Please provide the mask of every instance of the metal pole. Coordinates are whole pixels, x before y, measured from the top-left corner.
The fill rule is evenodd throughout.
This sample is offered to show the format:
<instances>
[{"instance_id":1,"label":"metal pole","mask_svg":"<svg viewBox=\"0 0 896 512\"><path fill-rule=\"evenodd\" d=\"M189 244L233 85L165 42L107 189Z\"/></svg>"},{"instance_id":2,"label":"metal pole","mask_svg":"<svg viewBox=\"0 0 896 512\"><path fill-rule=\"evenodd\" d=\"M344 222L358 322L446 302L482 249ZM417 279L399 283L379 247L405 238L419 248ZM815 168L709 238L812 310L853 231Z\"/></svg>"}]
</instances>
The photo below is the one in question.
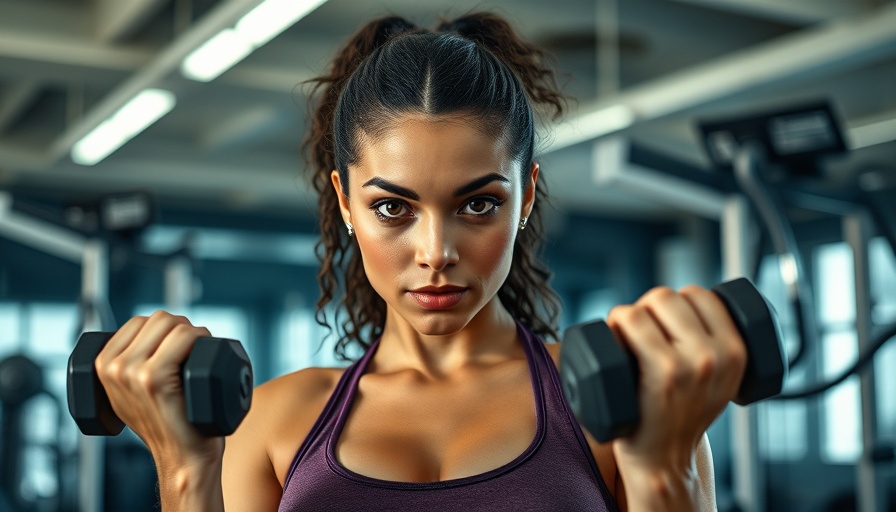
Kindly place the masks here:
<instances>
[{"instance_id":1,"label":"metal pole","mask_svg":"<svg viewBox=\"0 0 896 512\"><path fill-rule=\"evenodd\" d=\"M78 502L80 512L102 512L103 508L105 438L93 436L79 436L79 445ZM95 305L106 302L108 294L108 249L106 243L97 239L87 240L82 261L82 291L81 298L84 304ZM87 307L84 322L84 330L102 330L103 326L97 307Z\"/></svg>"},{"instance_id":2,"label":"metal pole","mask_svg":"<svg viewBox=\"0 0 896 512\"><path fill-rule=\"evenodd\" d=\"M732 486L736 502L743 512L761 512L766 510L765 489L765 473L759 457L757 415L755 407L744 407L731 404L730 415L730 429L732 452ZM728 198L723 210L721 220L721 231L723 272L725 280L747 275L752 265L750 261L750 218L748 204L744 196L734 195Z\"/></svg>"},{"instance_id":3,"label":"metal pole","mask_svg":"<svg viewBox=\"0 0 896 512\"><path fill-rule=\"evenodd\" d=\"M858 510L862 512L883 512L887 509L885 488L881 485L875 464L870 455L877 440L877 425L874 365L870 364L860 375L860 388L862 419L863 454L857 465L857 500ZM872 225L866 212L860 210L845 217L842 222L844 237L852 250L854 266L854 278L856 313L856 328L858 349L859 353L865 351L871 343L871 331L872 325L869 262L868 249L872 234Z\"/></svg>"},{"instance_id":4,"label":"metal pole","mask_svg":"<svg viewBox=\"0 0 896 512\"><path fill-rule=\"evenodd\" d=\"M193 274L192 263L189 257L185 255L179 255L171 258L166 262L164 273L164 286L165 308L170 312L177 314L187 314L189 308L194 297L193 290Z\"/></svg>"}]
</instances>

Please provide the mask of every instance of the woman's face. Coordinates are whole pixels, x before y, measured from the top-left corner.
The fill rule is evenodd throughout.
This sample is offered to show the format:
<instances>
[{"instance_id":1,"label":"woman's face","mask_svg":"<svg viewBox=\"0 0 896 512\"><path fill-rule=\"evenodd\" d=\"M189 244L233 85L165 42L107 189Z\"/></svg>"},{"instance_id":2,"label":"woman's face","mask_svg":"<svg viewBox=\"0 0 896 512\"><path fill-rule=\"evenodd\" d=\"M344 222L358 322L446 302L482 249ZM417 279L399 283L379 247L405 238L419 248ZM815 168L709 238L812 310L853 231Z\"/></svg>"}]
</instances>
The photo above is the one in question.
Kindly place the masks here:
<instances>
[{"instance_id":1,"label":"woman's face","mask_svg":"<svg viewBox=\"0 0 896 512\"><path fill-rule=\"evenodd\" d=\"M403 319L422 334L439 335L457 332L491 301L498 305L497 293L509 273L514 243L521 217L531 212L538 173L537 164L533 166L531 179L523 186L519 164L510 160L500 139L484 136L468 122L457 118L433 120L419 116L407 116L377 140L361 144L358 164L349 168L348 198L343 195L338 173L332 172L332 180L337 192L344 221L352 223L366 274L373 287L389 306L389 321Z\"/></svg>"}]
</instances>

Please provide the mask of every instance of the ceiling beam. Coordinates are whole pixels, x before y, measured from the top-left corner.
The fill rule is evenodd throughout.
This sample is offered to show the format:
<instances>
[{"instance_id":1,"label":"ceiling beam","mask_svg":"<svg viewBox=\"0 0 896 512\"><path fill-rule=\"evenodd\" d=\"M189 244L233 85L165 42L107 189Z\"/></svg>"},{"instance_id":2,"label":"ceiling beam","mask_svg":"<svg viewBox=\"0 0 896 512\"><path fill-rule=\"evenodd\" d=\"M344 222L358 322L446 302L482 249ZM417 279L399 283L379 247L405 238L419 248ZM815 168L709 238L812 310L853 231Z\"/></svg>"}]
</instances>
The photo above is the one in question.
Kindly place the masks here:
<instances>
[{"instance_id":1,"label":"ceiling beam","mask_svg":"<svg viewBox=\"0 0 896 512\"><path fill-rule=\"evenodd\" d=\"M757 89L778 86L784 83L840 73L882 60L896 53L896 3L890 3L861 17L814 27L709 61L634 87L581 108L578 114L553 127L551 144L543 151L548 152L617 132L635 124L689 111Z\"/></svg>"},{"instance_id":2,"label":"ceiling beam","mask_svg":"<svg viewBox=\"0 0 896 512\"><path fill-rule=\"evenodd\" d=\"M130 71L137 69L151 58L153 52L144 48L111 47L75 37L61 37L49 33L25 31L20 32L2 31L0 35L0 57L4 57L29 61L119 71Z\"/></svg>"},{"instance_id":3,"label":"ceiling beam","mask_svg":"<svg viewBox=\"0 0 896 512\"><path fill-rule=\"evenodd\" d=\"M156 85L179 67L185 57L220 31L231 26L243 16L262 2L262 0L224 0L184 32L169 45L155 55L153 59L108 94L78 121L70 125L54 142L49 149L48 158L55 162L65 156L76 142L117 111L142 90Z\"/></svg>"},{"instance_id":4,"label":"ceiling beam","mask_svg":"<svg viewBox=\"0 0 896 512\"><path fill-rule=\"evenodd\" d=\"M258 105L247 107L223 122L215 125L200 136L197 144L201 150L211 152L234 149L260 139L270 133L287 125L290 120L281 114L281 110L273 105Z\"/></svg>"},{"instance_id":5,"label":"ceiling beam","mask_svg":"<svg viewBox=\"0 0 896 512\"><path fill-rule=\"evenodd\" d=\"M40 90L39 82L32 80L25 80L14 84L8 88L0 98L0 134L2 134L11 124L15 122L28 106L30 106Z\"/></svg>"},{"instance_id":6,"label":"ceiling beam","mask_svg":"<svg viewBox=\"0 0 896 512\"><path fill-rule=\"evenodd\" d=\"M874 5L871 1L865 0L749 0L676 0L680 2L702 6L776 21L804 26L862 14L872 9Z\"/></svg>"},{"instance_id":7,"label":"ceiling beam","mask_svg":"<svg viewBox=\"0 0 896 512\"><path fill-rule=\"evenodd\" d=\"M169 0L93 0L93 28L95 40L102 42L111 42L118 41L134 32L163 6Z\"/></svg>"}]
</instances>

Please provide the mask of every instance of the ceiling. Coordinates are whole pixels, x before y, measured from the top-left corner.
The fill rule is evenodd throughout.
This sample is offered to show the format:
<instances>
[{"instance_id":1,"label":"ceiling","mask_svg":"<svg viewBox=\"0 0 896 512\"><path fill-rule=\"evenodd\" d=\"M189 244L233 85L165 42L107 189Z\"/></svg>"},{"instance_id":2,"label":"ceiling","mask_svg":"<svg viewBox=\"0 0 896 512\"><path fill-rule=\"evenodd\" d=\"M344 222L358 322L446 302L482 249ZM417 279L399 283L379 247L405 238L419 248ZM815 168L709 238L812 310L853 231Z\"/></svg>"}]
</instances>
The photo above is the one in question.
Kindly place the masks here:
<instances>
[{"instance_id":1,"label":"ceiling","mask_svg":"<svg viewBox=\"0 0 896 512\"><path fill-rule=\"evenodd\" d=\"M567 92L578 100L565 122L547 131L541 163L557 209L606 215L655 217L668 214L671 206L594 180L592 142L600 134L574 128L578 119L612 105L625 104L637 115L621 134L678 159L709 167L695 133L695 119L745 113L820 98L831 99L855 150L835 166L833 179L848 180L867 163L896 164L896 130L896 3L880 0L553 0L370 0L329 0L216 79L207 83L188 80L178 70L183 55L257 5L261 0L0 0L0 188L23 196L62 202L108 193L138 189L151 191L161 204L210 212L237 211L268 215L313 216L314 199L305 181L299 148L306 121L305 90L300 83L322 72L340 43L370 17L393 12L425 25L476 8L494 10L510 18L524 36L554 52ZM173 110L97 165L83 166L71 161L71 145L146 86L167 89L178 97Z\"/></svg>"}]
</instances>

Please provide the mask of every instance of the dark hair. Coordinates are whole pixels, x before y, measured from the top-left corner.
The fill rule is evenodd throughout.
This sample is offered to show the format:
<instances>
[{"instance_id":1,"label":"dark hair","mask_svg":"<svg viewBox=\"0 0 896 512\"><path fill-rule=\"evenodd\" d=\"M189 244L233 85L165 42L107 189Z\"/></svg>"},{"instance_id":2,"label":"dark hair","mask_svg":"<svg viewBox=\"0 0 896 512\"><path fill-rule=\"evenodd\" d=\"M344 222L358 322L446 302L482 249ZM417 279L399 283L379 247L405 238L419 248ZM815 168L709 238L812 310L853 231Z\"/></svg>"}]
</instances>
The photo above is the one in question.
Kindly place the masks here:
<instances>
[{"instance_id":1,"label":"dark hair","mask_svg":"<svg viewBox=\"0 0 896 512\"><path fill-rule=\"evenodd\" d=\"M565 98L559 91L545 51L522 40L507 21L492 13L471 13L451 21L442 21L434 31L422 29L400 17L390 16L371 21L354 34L338 52L327 73L314 79L310 97L314 111L311 130L303 146L311 163L313 185L319 194L321 239L317 250L322 263L318 276L322 294L316 305L318 323L333 330L327 321L325 307L336 299L340 286L344 287L343 305L348 316L340 325L338 310L334 322L343 329L336 342L336 354L347 361L346 346L357 342L365 351L384 328L387 305L368 282L357 247L344 230L337 195L330 181L331 170L338 169L347 196L348 166L358 162L359 132L374 137L391 127L399 117L413 112L436 116L453 115L475 119L476 127L488 135L503 137L509 157L521 164L524 184L529 180L535 147L535 118L532 105L545 108L537 114L552 118L562 115ZM547 200L545 181L539 179L534 206L525 229L517 236L510 273L497 295L512 316L540 335L557 338L556 324L560 311L560 299L548 284L551 274L538 260L537 253L543 234L539 205Z\"/></svg>"}]
</instances>

